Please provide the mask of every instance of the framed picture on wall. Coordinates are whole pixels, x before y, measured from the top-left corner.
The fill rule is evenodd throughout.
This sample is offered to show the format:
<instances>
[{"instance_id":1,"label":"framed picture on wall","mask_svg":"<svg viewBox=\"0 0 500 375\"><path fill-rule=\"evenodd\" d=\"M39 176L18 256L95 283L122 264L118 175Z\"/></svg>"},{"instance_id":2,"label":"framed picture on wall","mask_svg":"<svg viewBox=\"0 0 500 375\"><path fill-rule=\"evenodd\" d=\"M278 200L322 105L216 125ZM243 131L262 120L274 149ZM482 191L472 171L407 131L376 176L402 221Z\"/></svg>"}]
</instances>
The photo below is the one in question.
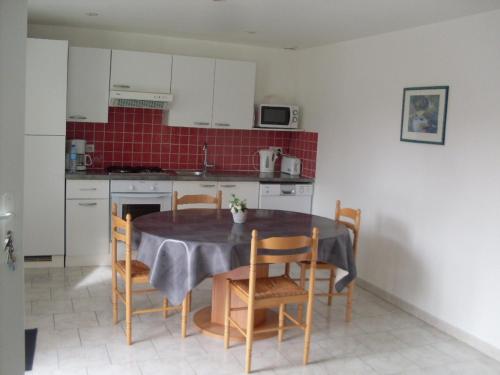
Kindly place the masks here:
<instances>
[{"instance_id":1,"label":"framed picture on wall","mask_svg":"<svg viewBox=\"0 0 500 375\"><path fill-rule=\"evenodd\" d=\"M401 141L444 145L445 141L445 135L449 86L433 86L431 87L416 87L404 88L400 139Z\"/></svg>"}]
</instances>

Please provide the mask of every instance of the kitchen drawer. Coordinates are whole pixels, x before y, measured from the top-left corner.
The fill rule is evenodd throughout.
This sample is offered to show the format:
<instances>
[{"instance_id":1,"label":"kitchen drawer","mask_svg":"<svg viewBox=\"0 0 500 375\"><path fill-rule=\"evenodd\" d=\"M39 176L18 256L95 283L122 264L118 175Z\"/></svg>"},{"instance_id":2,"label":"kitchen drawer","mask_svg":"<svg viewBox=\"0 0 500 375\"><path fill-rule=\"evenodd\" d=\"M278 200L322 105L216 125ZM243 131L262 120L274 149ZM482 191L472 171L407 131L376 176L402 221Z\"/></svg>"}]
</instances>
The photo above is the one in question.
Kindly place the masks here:
<instances>
[{"instance_id":1,"label":"kitchen drawer","mask_svg":"<svg viewBox=\"0 0 500 375\"><path fill-rule=\"evenodd\" d=\"M222 192L222 208L228 208L232 193L236 196L241 199L245 199L247 203L247 208L258 208L259 184L258 182L245 182L221 181L218 183L218 187Z\"/></svg>"},{"instance_id":2,"label":"kitchen drawer","mask_svg":"<svg viewBox=\"0 0 500 375\"><path fill-rule=\"evenodd\" d=\"M68 180L66 186L66 199L109 199L109 181L97 180Z\"/></svg>"},{"instance_id":3,"label":"kitchen drawer","mask_svg":"<svg viewBox=\"0 0 500 375\"><path fill-rule=\"evenodd\" d=\"M107 256L109 253L109 199L82 199L66 200L66 257L100 255Z\"/></svg>"}]
</instances>

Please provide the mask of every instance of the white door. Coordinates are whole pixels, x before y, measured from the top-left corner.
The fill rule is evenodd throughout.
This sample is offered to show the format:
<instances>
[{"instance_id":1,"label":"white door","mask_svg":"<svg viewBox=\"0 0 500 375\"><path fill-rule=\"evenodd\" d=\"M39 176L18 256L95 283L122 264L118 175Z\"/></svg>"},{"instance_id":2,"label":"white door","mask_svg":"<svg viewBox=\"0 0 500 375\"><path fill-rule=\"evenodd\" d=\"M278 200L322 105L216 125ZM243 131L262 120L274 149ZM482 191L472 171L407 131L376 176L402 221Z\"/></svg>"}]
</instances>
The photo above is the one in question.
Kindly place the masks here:
<instances>
[{"instance_id":1,"label":"white door","mask_svg":"<svg viewBox=\"0 0 500 375\"><path fill-rule=\"evenodd\" d=\"M19 375L24 373L24 287L22 237L23 162L25 113L25 66L26 56L27 10L26 0L1 0L0 5L0 167L0 307L0 374ZM14 269L9 268L6 264L4 255L5 237L10 230L13 234L14 255L18 258Z\"/></svg>"},{"instance_id":2,"label":"white door","mask_svg":"<svg viewBox=\"0 0 500 375\"><path fill-rule=\"evenodd\" d=\"M67 110L67 117L68 121L81 122L87 122L108 123L108 118L109 85L110 73L110 65L111 51L108 49L70 47L69 51L68 66L68 87Z\"/></svg>"},{"instance_id":3,"label":"white door","mask_svg":"<svg viewBox=\"0 0 500 375\"><path fill-rule=\"evenodd\" d=\"M65 136L25 136L25 170L24 189L25 193L24 210L24 256L40 256L47 255L64 256L64 215L65 161L64 157L65 147Z\"/></svg>"},{"instance_id":4,"label":"white door","mask_svg":"<svg viewBox=\"0 0 500 375\"><path fill-rule=\"evenodd\" d=\"M254 62L223 60L218 59L216 62L214 86L213 111L213 127L218 128L249 129L253 128L256 66Z\"/></svg>"},{"instance_id":5,"label":"white door","mask_svg":"<svg viewBox=\"0 0 500 375\"><path fill-rule=\"evenodd\" d=\"M25 134L36 135L66 135L66 117L67 71L68 41L36 39L29 38L27 42L26 73L26 123Z\"/></svg>"},{"instance_id":6,"label":"white door","mask_svg":"<svg viewBox=\"0 0 500 375\"><path fill-rule=\"evenodd\" d=\"M132 91L162 93L170 93L171 79L172 56L167 54L118 50L112 50L111 77L110 84L111 90L124 91Z\"/></svg>"},{"instance_id":7,"label":"white door","mask_svg":"<svg viewBox=\"0 0 500 375\"><path fill-rule=\"evenodd\" d=\"M168 117L168 125L173 126L203 127L207 128L211 127L215 59L183 56L173 56L171 93L173 94L173 101L170 106Z\"/></svg>"}]
</instances>

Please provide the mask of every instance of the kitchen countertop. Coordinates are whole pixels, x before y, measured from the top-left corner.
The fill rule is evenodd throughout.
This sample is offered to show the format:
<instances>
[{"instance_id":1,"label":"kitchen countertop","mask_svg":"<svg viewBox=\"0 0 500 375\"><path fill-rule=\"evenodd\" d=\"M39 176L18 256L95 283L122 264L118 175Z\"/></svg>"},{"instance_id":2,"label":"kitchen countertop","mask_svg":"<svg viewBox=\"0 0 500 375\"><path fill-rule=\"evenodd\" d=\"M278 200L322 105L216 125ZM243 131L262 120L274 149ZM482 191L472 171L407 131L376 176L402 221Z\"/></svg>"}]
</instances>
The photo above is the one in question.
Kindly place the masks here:
<instances>
[{"instance_id":1,"label":"kitchen countertop","mask_svg":"<svg viewBox=\"0 0 500 375\"><path fill-rule=\"evenodd\" d=\"M214 171L200 176L190 175L178 175L173 171L167 171L160 173L130 173L126 174L114 173L108 173L102 170L89 170L84 172L66 173L66 180L166 180L189 181L252 181L282 183L314 183L314 178L299 176L292 176L278 172L270 173L247 172L235 171Z\"/></svg>"}]
</instances>

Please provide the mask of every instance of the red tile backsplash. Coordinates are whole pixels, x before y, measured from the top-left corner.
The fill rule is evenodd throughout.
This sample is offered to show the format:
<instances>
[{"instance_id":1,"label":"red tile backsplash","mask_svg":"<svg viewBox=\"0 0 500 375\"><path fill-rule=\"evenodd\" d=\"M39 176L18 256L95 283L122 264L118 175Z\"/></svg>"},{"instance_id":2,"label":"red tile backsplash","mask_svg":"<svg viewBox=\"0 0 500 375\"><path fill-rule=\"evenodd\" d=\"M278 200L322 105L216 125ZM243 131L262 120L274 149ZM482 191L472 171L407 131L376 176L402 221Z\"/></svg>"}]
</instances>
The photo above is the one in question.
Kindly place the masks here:
<instances>
[{"instance_id":1,"label":"red tile backsplash","mask_svg":"<svg viewBox=\"0 0 500 375\"><path fill-rule=\"evenodd\" d=\"M216 165L216 170L237 171L255 171L258 167L258 150L272 146L282 147L284 153L296 156L302 159L303 176L315 177L317 144L318 134L313 132L296 132L218 129L182 128L162 125L162 110L116 108L110 106L108 124L67 122L67 139L84 139L89 143L94 143L95 152L91 154L94 162L92 168L99 169L113 165L152 166L159 166L165 169L200 169L203 161L203 145L206 141L209 146L209 162ZM275 168L279 172L279 164Z\"/></svg>"}]
</instances>

